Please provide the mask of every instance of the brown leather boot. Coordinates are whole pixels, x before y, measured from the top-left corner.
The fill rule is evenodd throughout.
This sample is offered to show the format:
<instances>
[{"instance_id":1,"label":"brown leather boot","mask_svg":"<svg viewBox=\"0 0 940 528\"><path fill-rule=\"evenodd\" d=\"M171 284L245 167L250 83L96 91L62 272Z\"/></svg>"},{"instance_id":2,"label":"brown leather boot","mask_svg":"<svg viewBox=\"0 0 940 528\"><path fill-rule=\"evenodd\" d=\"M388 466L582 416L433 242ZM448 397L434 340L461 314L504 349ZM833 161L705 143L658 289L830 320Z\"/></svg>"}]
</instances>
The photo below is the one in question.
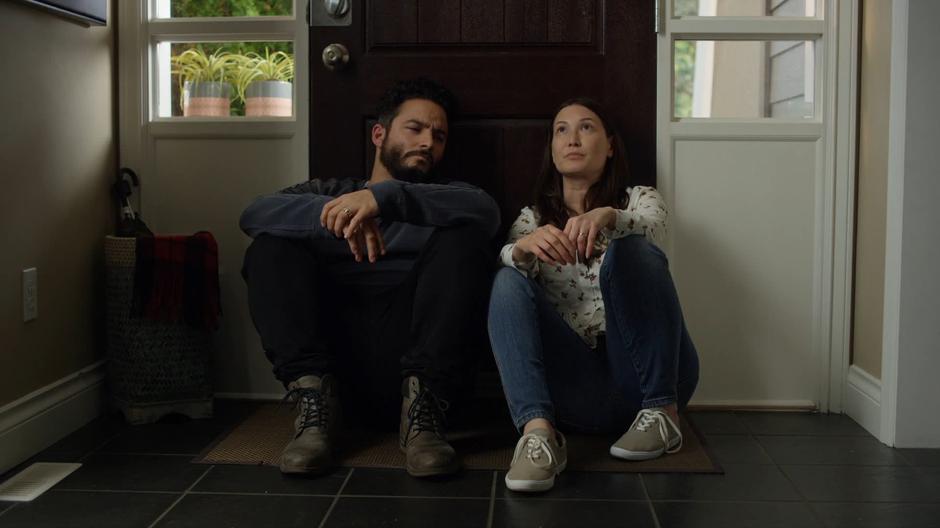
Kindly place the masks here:
<instances>
[{"instance_id":1,"label":"brown leather boot","mask_svg":"<svg viewBox=\"0 0 940 528\"><path fill-rule=\"evenodd\" d=\"M339 406L334 379L330 374L321 377L306 375L288 384L289 391L284 399L293 399L299 406L299 413L295 421L295 436L281 454L279 466L282 473L300 474L321 472L334 466L330 437L335 428Z\"/></svg>"},{"instance_id":2,"label":"brown leather boot","mask_svg":"<svg viewBox=\"0 0 940 528\"><path fill-rule=\"evenodd\" d=\"M411 476L420 477L448 474L458 471L458 463L455 451L451 445L447 443L444 437L446 402L439 400L416 376L410 376L403 381L402 390L403 395L400 428L400 446L406 457L406 469Z\"/></svg>"}]
</instances>

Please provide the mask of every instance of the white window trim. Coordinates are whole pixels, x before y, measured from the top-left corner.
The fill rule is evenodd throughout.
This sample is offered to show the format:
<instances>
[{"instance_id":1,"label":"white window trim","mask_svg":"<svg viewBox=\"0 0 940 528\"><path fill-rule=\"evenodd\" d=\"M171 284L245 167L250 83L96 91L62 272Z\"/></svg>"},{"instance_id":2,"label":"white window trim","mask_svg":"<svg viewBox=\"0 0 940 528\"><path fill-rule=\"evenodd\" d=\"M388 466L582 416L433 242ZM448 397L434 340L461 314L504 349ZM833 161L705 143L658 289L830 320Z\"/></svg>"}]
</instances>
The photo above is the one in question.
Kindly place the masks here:
<instances>
[{"instance_id":1,"label":"white window trim","mask_svg":"<svg viewBox=\"0 0 940 528\"><path fill-rule=\"evenodd\" d=\"M704 53L702 64L696 61L695 93L693 93L693 107L699 112L710 106L712 79L710 73L714 41L801 41L814 43L807 47L808 58L804 80L814 103L814 117L774 117L736 118L696 117L672 117L675 123L692 123L700 121L762 124L763 123L797 122L809 125L822 123L824 109L817 104L816 94L823 86L818 72L824 71L825 50L828 22L822 19L779 18L683 17L670 20L670 53L675 54L674 43L678 40L692 40L698 42ZM674 105L675 87L674 73L670 73L669 83L670 91L670 106ZM703 89L697 100L695 95L699 89ZM671 108L671 115L675 116L675 108Z\"/></svg>"},{"instance_id":2,"label":"white window trim","mask_svg":"<svg viewBox=\"0 0 940 528\"><path fill-rule=\"evenodd\" d=\"M713 78L712 73L714 42L732 40L748 41L775 40L812 42L806 49L804 84L808 100L814 103L814 117L763 117L755 118L675 117L675 109L670 110L674 122L691 123L703 120L714 123L749 123L757 125L764 123L796 122L822 124L822 111L816 103L816 93L823 88L817 72L822 71L824 56L820 48L830 24L826 19L815 14L825 12L821 0L807 2L805 9L806 17L781 17L765 16L761 17L717 16L717 0L700 0L698 16L679 16L674 13L674 3L670 0L668 4L670 21L671 49L676 40L691 40L698 41L697 53L701 54L701 62L697 58L695 66L693 101L693 115L710 114ZM674 77L669 84L671 90L670 105L675 105ZM674 57L675 49L670 50Z\"/></svg>"},{"instance_id":3,"label":"white window trim","mask_svg":"<svg viewBox=\"0 0 940 528\"><path fill-rule=\"evenodd\" d=\"M207 138L230 139L261 138L293 138L293 165L301 177L308 174L309 86L309 57L308 28L303 15L306 3L302 0L294 0L293 17L251 17L227 19L198 18L188 19L149 19L155 5L154 0L132 0L121 3L118 10L119 114L120 164L135 169L145 181L153 162L154 140L158 138ZM192 42L233 40L242 41L288 40L293 42L295 66L293 115L289 118L278 117L184 118L158 118L154 85L156 41L171 40Z\"/></svg>"},{"instance_id":4,"label":"white window trim","mask_svg":"<svg viewBox=\"0 0 940 528\"><path fill-rule=\"evenodd\" d=\"M668 29L660 35L657 54L670 56L670 61L659 61L657 81L661 93L669 93L670 97L659 97L657 103L657 165L659 174L671 174L670 146L674 137L700 137L711 135L731 138L765 136L781 139L822 138L826 141L825 152L817 162L822 165L825 177L816 193L822 203L817 205L817 215L822 223L822 236L816 240L818 258L814 265L818 291L827 296L817 300L814 318L817 322L815 340L820 366L818 393L819 411L840 413L843 409L851 333L853 263L855 110L857 98L857 62L858 0L817 0L813 6L815 18L676 17L673 13L673 2L667 1L665 16L670 19ZM815 41L814 119L792 120L769 118L747 119L717 118L675 118L674 101L673 43L675 39L702 40L749 40L770 39ZM670 210L674 209L672 181L665 177L660 185ZM886 347L886 363L892 357ZM670 240L666 252L672 254Z\"/></svg>"}]
</instances>

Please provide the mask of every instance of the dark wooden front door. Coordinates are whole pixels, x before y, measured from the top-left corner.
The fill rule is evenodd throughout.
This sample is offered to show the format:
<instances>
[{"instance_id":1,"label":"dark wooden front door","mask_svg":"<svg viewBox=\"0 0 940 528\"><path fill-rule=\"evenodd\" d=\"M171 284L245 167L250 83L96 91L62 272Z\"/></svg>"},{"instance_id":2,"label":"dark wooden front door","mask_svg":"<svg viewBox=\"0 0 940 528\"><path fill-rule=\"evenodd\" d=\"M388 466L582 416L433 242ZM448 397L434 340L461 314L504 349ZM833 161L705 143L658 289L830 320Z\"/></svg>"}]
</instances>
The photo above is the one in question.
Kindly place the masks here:
<instances>
[{"instance_id":1,"label":"dark wooden front door","mask_svg":"<svg viewBox=\"0 0 940 528\"><path fill-rule=\"evenodd\" d=\"M460 117L453 122L443 166L451 177L477 184L492 194L502 206L504 227L512 222L523 205L527 205L549 131L549 123L557 104L573 96L586 95L598 99L612 109L627 146L634 182L655 184L655 130L656 44L653 29L654 0L351 0L351 26L313 27L310 34L311 79L310 158L311 177L368 177L373 155L367 132L374 120L373 109L382 92L397 79L425 76L447 85L460 99ZM321 62L322 49L333 42L347 46L351 60L345 69L330 72Z\"/></svg>"}]
</instances>

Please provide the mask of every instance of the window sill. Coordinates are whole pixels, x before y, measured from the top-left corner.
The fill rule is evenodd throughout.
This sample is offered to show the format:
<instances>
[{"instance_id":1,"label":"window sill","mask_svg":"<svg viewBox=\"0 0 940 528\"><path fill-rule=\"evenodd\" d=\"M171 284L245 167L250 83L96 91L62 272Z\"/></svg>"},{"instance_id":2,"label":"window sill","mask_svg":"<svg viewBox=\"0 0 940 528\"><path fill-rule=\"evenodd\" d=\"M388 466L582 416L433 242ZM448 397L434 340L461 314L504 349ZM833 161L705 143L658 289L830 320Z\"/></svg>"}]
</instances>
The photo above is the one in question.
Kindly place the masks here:
<instances>
[{"instance_id":1,"label":"window sill","mask_svg":"<svg viewBox=\"0 0 940 528\"><path fill-rule=\"evenodd\" d=\"M293 118L249 118L243 117L199 118L179 118L158 118L148 124L149 134L156 138L291 138L297 133L297 121Z\"/></svg>"},{"instance_id":2,"label":"window sill","mask_svg":"<svg viewBox=\"0 0 940 528\"><path fill-rule=\"evenodd\" d=\"M674 137L711 137L718 136L758 140L762 138L777 140L781 138L791 138L797 140L821 137L825 131L824 125L821 121L813 119L801 120L786 120L766 118L748 120L744 119L718 118L682 118L671 122L669 126L670 134Z\"/></svg>"}]
</instances>

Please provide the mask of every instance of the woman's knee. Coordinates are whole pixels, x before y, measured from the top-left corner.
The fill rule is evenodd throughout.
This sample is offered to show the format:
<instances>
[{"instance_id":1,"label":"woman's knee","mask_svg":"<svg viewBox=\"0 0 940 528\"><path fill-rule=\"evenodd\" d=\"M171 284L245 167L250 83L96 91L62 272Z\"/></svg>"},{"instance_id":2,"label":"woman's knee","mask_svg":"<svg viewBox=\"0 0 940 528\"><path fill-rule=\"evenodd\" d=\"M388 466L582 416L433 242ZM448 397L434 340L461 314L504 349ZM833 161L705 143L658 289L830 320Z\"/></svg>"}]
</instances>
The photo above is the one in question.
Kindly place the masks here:
<instances>
[{"instance_id":1,"label":"woman's knee","mask_svg":"<svg viewBox=\"0 0 940 528\"><path fill-rule=\"evenodd\" d=\"M630 235L628 236L611 240L607 250L608 255L612 255L616 257L625 257L629 259L640 259L645 260L650 259L662 264L666 264L666 257L662 250L652 242L645 235Z\"/></svg>"},{"instance_id":2,"label":"woman's knee","mask_svg":"<svg viewBox=\"0 0 940 528\"><path fill-rule=\"evenodd\" d=\"M504 304L515 298L526 297L532 297L534 293L530 279L514 268L506 267L501 267L497 272L494 278L491 293L491 306Z\"/></svg>"},{"instance_id":3,"label":"woman's knee","mask_svg":"<svg viewBox=\"0 0 940 528\"><path fill-rule=\"evenodd\" d=\"M602 285L613 277L625 277L631 275L645 276L649 274L655 274L668 273L668 261L661 249L642 235L632 235L612 240L607 249L601 269L600 277Z\"/></svg>"}]
</instances>

